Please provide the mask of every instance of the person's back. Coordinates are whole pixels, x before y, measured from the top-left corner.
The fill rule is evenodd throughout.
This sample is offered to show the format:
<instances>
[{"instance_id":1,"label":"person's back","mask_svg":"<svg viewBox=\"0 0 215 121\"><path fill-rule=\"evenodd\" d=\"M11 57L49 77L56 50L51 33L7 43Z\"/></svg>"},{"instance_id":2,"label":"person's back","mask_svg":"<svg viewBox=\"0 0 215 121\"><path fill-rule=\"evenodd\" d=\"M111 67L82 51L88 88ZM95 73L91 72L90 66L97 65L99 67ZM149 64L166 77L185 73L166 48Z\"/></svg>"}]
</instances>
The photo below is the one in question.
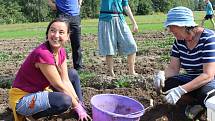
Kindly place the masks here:
<instances>
[{"instance_id":1,"label":"person's back","mask_svg":"<svg viewBox=\"0 0 215 121\"><path fill-rule=\"evenodd\" d=\"M57 10L58 12L66 14L72 16L76 16L80 14L80 7L78 1L79 0L56 0L55 3L56 1Z\"/></svg>"}]
</instances>

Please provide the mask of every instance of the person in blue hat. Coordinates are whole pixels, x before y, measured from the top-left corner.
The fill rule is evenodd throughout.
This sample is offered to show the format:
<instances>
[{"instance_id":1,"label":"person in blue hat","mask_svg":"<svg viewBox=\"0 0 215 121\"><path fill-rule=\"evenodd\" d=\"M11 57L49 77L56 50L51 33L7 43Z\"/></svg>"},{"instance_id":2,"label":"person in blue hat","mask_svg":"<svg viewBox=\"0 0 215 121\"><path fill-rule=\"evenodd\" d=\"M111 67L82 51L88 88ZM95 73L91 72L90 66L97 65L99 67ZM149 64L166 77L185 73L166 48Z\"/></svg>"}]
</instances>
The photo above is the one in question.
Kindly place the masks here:
<instances>
[{"instance_id":1,"label":"person in blue hat","mask_svg":"<svg viewBox=\"0 0 215 121\"><path fill-rule=\"evenodd\" d=\"M205 9L206 15L202 21L201 26L203 26L205 21L209 19L210 19L211 22L213 26L213 29L215 29L215 24L213 20L214 13L212 4L211 4L210 0L204 0L206 4Z\"/></svg>"},{"instance_id":2,"label":"person in blue hat","mask_svg":"<svg viewBox=\"0 0 215 121\"><path fill-rule=\"evenodd\" d=\"M184 102L188 104L185 114L191 118L194 118L197 113L203 109L201 106L205 107L205 103L211 96L215 95L215 36L215 32L209 29L204 28L197 25L194 20L193 13L190 9L185 7L180 6L171 9L168 11L167 18L163 26L171 33L172 33L175 38L174 44L173 44L171 52L170 62L166 68L165 71L161 71L155 75L154 80L154 85L156 90L165 94L166 102L174 105L180 100L184 101L185 97L193 98L192 103ZM191 113L193 107L197 107L198 111Z\"/></svg>"}]
</instances>

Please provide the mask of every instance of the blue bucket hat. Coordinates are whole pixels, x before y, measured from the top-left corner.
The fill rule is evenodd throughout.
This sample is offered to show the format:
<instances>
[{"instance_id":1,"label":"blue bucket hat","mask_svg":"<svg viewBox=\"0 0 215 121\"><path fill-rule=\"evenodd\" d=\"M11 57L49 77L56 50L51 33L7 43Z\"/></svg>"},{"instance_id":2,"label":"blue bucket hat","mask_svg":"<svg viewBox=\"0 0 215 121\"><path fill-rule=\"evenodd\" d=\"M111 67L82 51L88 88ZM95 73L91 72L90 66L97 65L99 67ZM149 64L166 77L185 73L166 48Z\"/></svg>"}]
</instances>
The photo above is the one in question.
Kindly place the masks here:
<instances>
[{"instance_id":1,"label":"blue bucket hat","mask_svg":"<svg viewBox=\"0 0 215 121\"><path fill-rule=\"evenodd\" d=\"M189 9L185 7L181 6L173 8L168 11L167 18L164 24L164 26L165 28L169 26L169 25L184 26L189 26L187 27L193 26L197 26L197 25L194 21L193 12Z\"/></svg>"}]
</instances>

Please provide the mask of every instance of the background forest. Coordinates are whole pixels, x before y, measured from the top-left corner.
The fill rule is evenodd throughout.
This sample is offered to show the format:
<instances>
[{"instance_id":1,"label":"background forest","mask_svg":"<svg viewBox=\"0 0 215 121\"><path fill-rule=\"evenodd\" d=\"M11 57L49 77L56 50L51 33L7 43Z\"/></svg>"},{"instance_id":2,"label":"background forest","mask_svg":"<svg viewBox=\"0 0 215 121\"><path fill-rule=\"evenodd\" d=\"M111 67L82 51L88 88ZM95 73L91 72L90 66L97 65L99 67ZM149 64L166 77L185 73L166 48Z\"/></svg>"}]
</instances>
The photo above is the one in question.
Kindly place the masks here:
<instances>
[{"instance_id":1,"label":"background forest","mask_svg":"<svg viewBox=\"0 0 215 121\"><path fill-rule=\"evenodd\" d=\"M0 24L24 23L39 22L41 22L48 21L54 17L54 12L50 10L49 6L47 4L47 0L0 0ZM135 15L146 15L153 14L157 12L161 12L165 13L171 8L177 6L185 6L195 11L199 11L204 9L204 0L129 0L130 7L131 7L134 14ZM84 18L97 18L99 13L99 4L100 0L83 0L83 4L81 9L81 17ZM211 0L212 4L215 5L215 0Z\"/></svg>"}]
</instances>

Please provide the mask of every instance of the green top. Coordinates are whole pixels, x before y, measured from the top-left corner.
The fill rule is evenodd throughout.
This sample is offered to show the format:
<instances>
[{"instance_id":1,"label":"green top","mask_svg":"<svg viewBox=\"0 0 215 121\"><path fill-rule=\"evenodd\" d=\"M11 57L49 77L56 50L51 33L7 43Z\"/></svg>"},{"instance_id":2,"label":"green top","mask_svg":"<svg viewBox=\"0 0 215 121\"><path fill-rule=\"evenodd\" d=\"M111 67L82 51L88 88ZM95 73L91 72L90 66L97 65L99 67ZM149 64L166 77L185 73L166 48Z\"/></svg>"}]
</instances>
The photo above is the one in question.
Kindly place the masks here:
<instances>
[{"instance_id":1,"label":"green top","mask_svg":"<svg viewBox=\"0 0 215 121\"><path fill-rule=\"evenodd\" d=\"M113 16L119 16L122 21L126 21L125 20L123 13L123 8L124 6L128 6L128 0L101 0L100 5L100 13L99 20L105 21L109 21L111 20Z\"/></svg>"},{"instance_id":2,"label":"green top","mask_svg":"<svg viewBox=\"0 0 215 121\"><path fill-rule=\"evenodd\" d=\"M212 5L210 1L208 1L208 2L205 9L206 13L206 15L213 15L213 9Z\"/></svg>"}]
</instances>

